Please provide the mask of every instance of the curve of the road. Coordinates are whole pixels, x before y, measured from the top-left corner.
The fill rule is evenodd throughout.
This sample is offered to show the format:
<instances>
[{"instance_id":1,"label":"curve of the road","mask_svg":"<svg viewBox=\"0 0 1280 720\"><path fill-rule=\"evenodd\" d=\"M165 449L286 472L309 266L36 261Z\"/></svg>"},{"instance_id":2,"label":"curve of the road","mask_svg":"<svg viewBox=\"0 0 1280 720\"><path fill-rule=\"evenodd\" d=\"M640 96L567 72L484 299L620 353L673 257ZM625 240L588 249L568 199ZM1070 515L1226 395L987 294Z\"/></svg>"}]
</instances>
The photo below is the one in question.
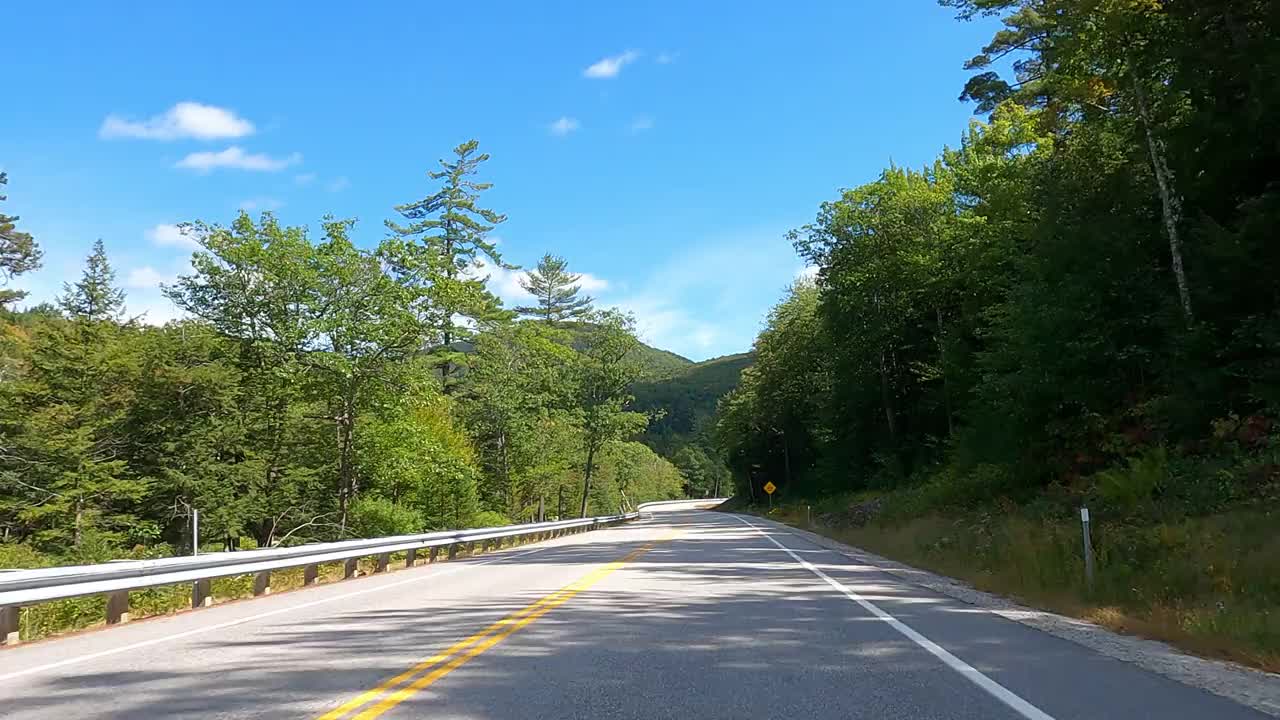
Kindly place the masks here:
<instances>
[{"instance_id":1,"label":"curve of the road","mask_svg":"<svg viewBox=\"0 0 1280 720\"><path fill-rule=\"evenodd\" d=\"M758 519L701 510L687 504L651 508L635 523L465 560L421 567L160 618L0 651L0 716L7 720L91 718L442 718L474 720L492 718L796 718L807 720L862 718L1045 720L1134 718L1260 720L1262 713L919 588Z\"/></svg>"}]
</instances>

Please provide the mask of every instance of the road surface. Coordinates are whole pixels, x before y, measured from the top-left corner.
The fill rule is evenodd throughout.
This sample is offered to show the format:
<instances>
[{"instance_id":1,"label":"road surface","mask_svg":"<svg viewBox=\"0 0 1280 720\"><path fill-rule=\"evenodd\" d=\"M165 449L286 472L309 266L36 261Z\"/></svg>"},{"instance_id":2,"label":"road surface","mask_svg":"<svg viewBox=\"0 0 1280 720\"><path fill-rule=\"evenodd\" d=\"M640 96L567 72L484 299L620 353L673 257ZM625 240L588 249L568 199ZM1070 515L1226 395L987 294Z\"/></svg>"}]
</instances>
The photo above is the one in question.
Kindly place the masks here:
<instances>
[{"instance_id":1,"label":"road surface","mask_svg":"<svg viewBox=\"0 0 1280 720\"><path fill-rule=\"evenodd\" d=\"M0 716L7 720L70 720L78 718L369 718L524 719L648 718L843 720L853 718L1261 720L1258 712L909 584L756 519L683 508L655 512L638 522L474 558L350 580L0 651Z\"/></svg>"}]
</instances>

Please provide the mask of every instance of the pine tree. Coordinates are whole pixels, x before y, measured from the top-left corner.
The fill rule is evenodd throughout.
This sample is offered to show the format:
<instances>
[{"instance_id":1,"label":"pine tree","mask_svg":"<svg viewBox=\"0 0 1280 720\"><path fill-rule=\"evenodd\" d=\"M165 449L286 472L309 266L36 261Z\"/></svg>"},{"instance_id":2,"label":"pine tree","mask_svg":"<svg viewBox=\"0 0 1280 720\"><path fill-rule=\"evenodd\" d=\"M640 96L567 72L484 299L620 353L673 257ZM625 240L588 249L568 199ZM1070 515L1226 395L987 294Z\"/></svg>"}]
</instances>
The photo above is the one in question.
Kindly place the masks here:
<instances>
[{"instance_id":1,"label":"pine tree","mask_svg":"<svg viewBox=\"0 0 1280 720\"><path fill-rule=\"evenodd\" d=\"M453 346L456 341L469 339L474 326L504 318L499 300L487 290L483 280L472 272L485 260L505 269L513 267L503 263L495 243L487 238L487 233L507 218L503 215L478 205L479 195L493 185L470 179L489 158L487 153L477 154L478 142L471 140L455 147L455 162L440 161L441 170L427 172L431 180L443 180L443 187L428 198L394 207L409 223L402 225L387 220L386 226L404 242L398 252L391 251L392 263L405 285L416 286L419 298L415 304L425 325L434 332L437 345L435 354L446 390L450 390L467 358Z\"/></svg>"},{"instance_id":2,"label":"pine tree","mask_svg":"<svg viewBox=\"0 0 1280 720\"><path fill-rule=\"evenodd\" d=\"M107 258L103 242L100 238L94 243L93 252L87 257L85 270L80 281L73 284L64 282L63 294L58 301L59 306L70 316L92 321L111 320L117 319L123 310L124 292L115 286L115 272L111 267Z\"/></svg>"},{"instance_id":3,"label":"pine tree","mask_svg":"<svg viewBox=\"0 0 1280 720\"><path fill-rule=\"evenodd\" d=\"M7 280L40 267L42 254L30 233L16 231L15 227L19 217L0 213L0 276ZM0 306L22 299L27 293L23 291L4 289L0 291ZM7 174L0 171L0 186L6 185L8 181ZM4 201L8 198L0 193L0 201Z\"/></svg>"},{"instance_id":4,"label":"pine tree","mask_svg":"<svg viewBox=\"0 0 1280 720\"><path fill-rule=\"evenodd\" d=\"M593 300L590 296L579 297L581 275L569 272L567 260L549 253L544 255L535 269L519 280L521 287L536 297L537 305L517 307L515 312L536 317L551 325L561 322L576 320L586 316L591 312Z\"/></svg>"}]
</instances>

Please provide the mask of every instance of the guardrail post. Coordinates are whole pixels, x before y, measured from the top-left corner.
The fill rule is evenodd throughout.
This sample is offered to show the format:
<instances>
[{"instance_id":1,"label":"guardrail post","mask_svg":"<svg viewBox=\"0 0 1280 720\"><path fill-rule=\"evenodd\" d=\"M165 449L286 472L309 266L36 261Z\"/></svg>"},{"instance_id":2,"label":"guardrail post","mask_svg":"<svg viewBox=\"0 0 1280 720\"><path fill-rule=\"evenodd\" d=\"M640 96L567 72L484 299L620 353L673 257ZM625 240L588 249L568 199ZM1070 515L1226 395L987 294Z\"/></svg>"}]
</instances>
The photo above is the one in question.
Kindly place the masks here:
<instances>
[{"instance_id":1,"label":"guardrail post","mask_svg":"<svg viewBox=\"0 0 1280 720\"><path fill-rule=\"evenodd\" d=\"M192 608L207 607L213 605L213 599L211 591L211 579L202 579L194 582L192 588Z\"/></svg>"},{"instance_id":2,"label":"guardrail post","mask_svg":"<svg viewBox=\"0 0 1280 720\"><path fill-rule=\"evenodd\" d=\"M305 566L304 570L303 585L308 586L317 584L319 575L319 569L317 564L310 564Z\"/></svg>"},{"instance_id":3,"label":"guardrail post","mask_svg":"<svg viewBox=\"0 0 1280 720\"><path fill-rule=\"evenodd\" d=\"M459 550L460 544L458 543L454 543L449 546L448 555L448 559L452 560L456 559Z\"/></svg>"},{"instance_id":4,"label":"guardrail post","mask_svg":"<svg viewBox=\"0 0 1280 720\"><path fill-rule=\"evenodd\" d=\"M0 607L0 643L8 647L20 644L19 623L21 610L19 606Z\"/></svg>"},{"instance_id":5,"label":"guardrail post","mask_svg":"<svg viewBox=\"0 0 1280 720\"><path fill-rule=\"evenodd\" d=\"M349 558L344 561L344 579L350 579L358 574L358 558Z\"/></svg>"},{"instance_id":6,"label":"guardrail post","mask_svg":"<svg viewBox=\"0 0 1280 720\"><path fill-rule=\"evenodd\" d=\"M255 597L265 595L271 594L271 589L270 585L271 571L262 571L254 574L253 593Z\"/></svg>"},{"instance_id":7,"label":"guardrail post","mask_svg":"<svg viewBox=\"0 0 1280 720\"><path fill-rule=\"evenodd\" d=\"M408 568L414 567L416 563L416 559L417 549L410 549L406 551L405 567Z\"/></svg>"},{"instance_id":8,"label":"guardrail post","mask_svg":"<svg viewBox=\"0 0 1280 720\"><path fill-rule=\"evenodd\" d=\"M390 557L390 553L380 553L377 557L375 569L376 574L385 572L388 568Z\"/></svg>"},{"instance_id":9,"label":"guardrail post","mask_svg":"<svg viewBox=\"0 0 1280 720\"><path fill-rule=\"evenodd\" d=\"M130 618L129 603L129 590L122 590L108 593L106 597L106 621L108 625L120 624L129 622Z\"/></svg>"},{"instance_id":10,"label":"guardrail post","mask_svg":"<svg viewBox=\"0 0 1280 720\"><path fill-rule=\"evenodd\" d=\"M428 563L433 563L437 562L440 548L438 546L434 546L430 548Z\"/></svg>"}]
</instances>

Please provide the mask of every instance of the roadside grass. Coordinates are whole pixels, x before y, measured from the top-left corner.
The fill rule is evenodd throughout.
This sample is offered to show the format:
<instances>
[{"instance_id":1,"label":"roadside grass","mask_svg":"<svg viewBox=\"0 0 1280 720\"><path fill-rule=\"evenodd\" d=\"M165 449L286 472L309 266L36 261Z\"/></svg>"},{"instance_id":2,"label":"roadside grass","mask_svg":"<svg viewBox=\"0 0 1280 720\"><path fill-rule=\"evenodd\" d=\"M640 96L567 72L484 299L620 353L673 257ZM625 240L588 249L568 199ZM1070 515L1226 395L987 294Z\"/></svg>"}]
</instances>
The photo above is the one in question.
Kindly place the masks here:
<instances>
[{"instance_id":1,"label":"roadside grass","mask_svg":"<svg viewBox=\"0 0 1280 720\"><path fill-rule=\"evenodd\" d=\"M793 503L779 506L771 513L758 507L752 510L797 527L802 527L898 561L966 581L978 589L1014 598L1021 603L1090 621L1116 631L1164 641L1196 655L1227 660L1273 672L1280 672L1280 536L1276 510L1260 507L1245 507L1198 517L1186 517L1154 522L1133 516L1114 521L1094 516L1093 538L1097 573L1092 589L1086 585L1083 568L1083 542L1077 517L1046 518L1042 509L1030 509L1005 502L957 516L935 512L912 518L892 516L859 527L815 525L807 528L805 505Z\"/></svg>"},{"instance_id":2,"label":"roadside grass","mask_svg":"<svg viewBox=\"0 0 1280 720\"><path fill-rule=\"evenodd\" d=\"M25 642L76 631L105 626L106 598L102 594L49 602L23 607L19 617L20 639ZM173 614L191 609L192 587L189 583L140 589L130 593L130 618L134 620ZM253 575L240 575L213 579L210 587L214 605L253 597ZM20 546L4 546L5 554L0 559L18 567L46 567L56 564L52 559ZM296 567L271 572L271 590L273 594L303 588L304 568ZM343 562L321 563L318 568L318 584L325 584L344 580ZM373 575L377 564L376 557L361 557L357 561L358 576ZM390 558L388 572L404 568L406 553L393 553ZM417 562L419 566L427 563L426 551L420 551ZM465 557L482 554L478 548L473 554L461 549L458 556ZM437 562L446 560L443 551Z\"/></svg>"}]
</instances>

